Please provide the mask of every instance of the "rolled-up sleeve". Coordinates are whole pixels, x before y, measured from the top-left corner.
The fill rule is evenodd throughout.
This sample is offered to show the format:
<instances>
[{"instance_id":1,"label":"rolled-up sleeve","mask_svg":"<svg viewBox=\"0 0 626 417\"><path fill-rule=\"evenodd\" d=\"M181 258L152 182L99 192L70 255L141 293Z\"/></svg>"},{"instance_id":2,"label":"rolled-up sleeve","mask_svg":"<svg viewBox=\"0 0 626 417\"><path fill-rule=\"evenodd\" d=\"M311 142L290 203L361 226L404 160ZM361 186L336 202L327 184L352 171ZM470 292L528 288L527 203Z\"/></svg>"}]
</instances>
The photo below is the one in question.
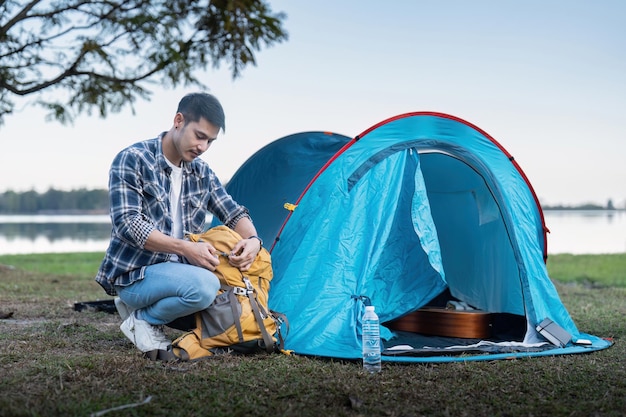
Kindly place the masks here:
<instances>
[{"instance_id":1,"label":"rolled-up sleeve","mask_svg":"<svg viewBox=\"0 0 626 417\"><path fill-rule=\"evenodd\" d=\"M145 186L146 180L141 177L140 159L145 156L135 152L126 152L120 154L114 159L109 176L109 187L110 205L112 224L118 237L128 244L143 249L150 234L156 227L152 220L145 213L146 208L153 215L163 215L162 206L167 203L159 187L153 187L152 197L148 202L144 197L144 189L151 189Z\"/></svg>"}]
</instances>

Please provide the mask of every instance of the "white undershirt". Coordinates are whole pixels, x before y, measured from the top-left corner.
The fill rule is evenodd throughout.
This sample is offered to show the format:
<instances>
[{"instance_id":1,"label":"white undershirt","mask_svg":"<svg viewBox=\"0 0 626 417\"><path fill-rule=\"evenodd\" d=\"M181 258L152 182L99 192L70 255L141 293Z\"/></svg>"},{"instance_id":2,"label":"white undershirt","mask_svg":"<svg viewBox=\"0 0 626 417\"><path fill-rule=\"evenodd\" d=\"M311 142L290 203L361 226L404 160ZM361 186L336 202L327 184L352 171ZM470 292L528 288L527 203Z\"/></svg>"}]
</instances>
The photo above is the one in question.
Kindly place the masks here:
<instances>
[{"instance_id":1,"label":"white undershirt","mask_svg":"<svg viewBox=\"0 0 626 417\"><path fill-rule=\"evenodd\" d=\"M181 203L182 175L182 168L174 165L168 160L167 162L172 170L170 176L170 209L172 217L172 236L178 238L183 238L183 227ZM171 259L173 261L177 261L178 259L177 255L173 255Z\"/></svg>"}]
</instances>

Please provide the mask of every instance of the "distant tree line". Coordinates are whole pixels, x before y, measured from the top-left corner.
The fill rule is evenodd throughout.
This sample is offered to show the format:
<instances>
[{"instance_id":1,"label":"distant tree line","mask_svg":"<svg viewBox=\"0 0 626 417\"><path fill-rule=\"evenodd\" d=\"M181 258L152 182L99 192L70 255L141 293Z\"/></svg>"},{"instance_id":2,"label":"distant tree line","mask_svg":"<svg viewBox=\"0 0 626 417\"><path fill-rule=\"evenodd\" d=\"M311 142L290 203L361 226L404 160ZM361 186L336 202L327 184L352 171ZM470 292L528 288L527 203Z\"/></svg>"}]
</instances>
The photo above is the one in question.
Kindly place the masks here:
<instances>
[{"instance_id":1,"label":"distant tree line","mask_svg":"<svg viewBox=\"0 0 626 417\"><path fill-rule=\"evenodd\" d=\"M108 213L108 191L103 189L92 190L82 189L68 191L64 191L51 188L47 192L40 193L33 190L24 192L6 191L0 194L0 214L59 214L82 213Z\"/></svg>"},{"instance_id":2,"label":"distant tree line","mask_svg":"<svg viewBox=\"0 0 626 417\"><path fill-rule=\"evenodd\" d=\"M89 190L83 189L63 191L52 188L42 194L33 190L24 192L6 191L0 194L0 214L60 214L83 213L108 213L108 191L104 189ZM574 206L556 205L552 206L542 205L542 210L613 210L617 209L610 198L605 206L590 203Z\"/></svg>"},{"instance_id":3,"label":"distant tree line","mask_svg":"<svg viewBox=\"0 0 626 417\"><path fill-rule=\"evenodd\" d=\"M583 204L574 206L562 205L553 205L555 206L542 205L542 210L616 210L616 208L612 200L613 199L609 199L606 206L590 203Z\"/></svg>"}]
</instances>

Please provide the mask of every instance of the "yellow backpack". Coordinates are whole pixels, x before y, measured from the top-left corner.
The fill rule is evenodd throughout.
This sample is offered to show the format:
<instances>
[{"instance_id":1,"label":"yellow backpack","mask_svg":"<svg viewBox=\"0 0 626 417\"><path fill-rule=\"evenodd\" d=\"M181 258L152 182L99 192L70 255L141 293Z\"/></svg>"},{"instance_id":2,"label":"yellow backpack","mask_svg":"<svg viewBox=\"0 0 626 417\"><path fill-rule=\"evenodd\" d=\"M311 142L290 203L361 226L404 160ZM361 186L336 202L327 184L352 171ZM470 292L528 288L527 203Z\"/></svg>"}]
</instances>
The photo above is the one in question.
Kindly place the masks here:
<instances>
[{"instance_id":1,"label":"yellow backpack","mask_svg":"<svg viewBox=\"0 0 626 417\"><path fill-rule=\"evenodd\" d=\"M234 231L225 226L217 226L201 234L195 234L188 236L191 241L208 241L225 256L220 256L220 263L214 272L220 281L221 287L214 302L205 310L195 313L195 328L176 339L172 344L174 356L182 360L195 360L213 355L217 348L226 348L238 353L251 353L264 350L270 352L283 351L283 340L280 326L287 321L283 314L269 310L268 303L270 285L273 275L270 253L263 247L251 267L245 273L230 265L226 255L242 237Z\"/></svg>"}]
</instances>

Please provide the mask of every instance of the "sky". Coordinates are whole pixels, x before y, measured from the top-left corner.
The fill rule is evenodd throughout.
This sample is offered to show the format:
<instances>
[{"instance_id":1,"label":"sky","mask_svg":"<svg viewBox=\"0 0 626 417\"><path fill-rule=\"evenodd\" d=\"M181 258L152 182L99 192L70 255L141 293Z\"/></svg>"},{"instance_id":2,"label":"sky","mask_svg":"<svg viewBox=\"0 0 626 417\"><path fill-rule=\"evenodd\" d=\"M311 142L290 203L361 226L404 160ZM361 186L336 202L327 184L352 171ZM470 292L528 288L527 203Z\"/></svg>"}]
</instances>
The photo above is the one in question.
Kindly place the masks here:
<instances>
[{"instance_id":1,"label":"sky","mask_svg":"<svg viewBox=\"0 0 626 417\"><path fill-rule=\"evenodd\" d=\"M220 100L226 112L226 130L203 156L224 183L258 149L286 135L306 131L329 131L353 137L387 118L413 111L433 111L453 115L480 127L507 149L521 166L543 205L606 204L610 198L617 207L626 206L626 1L534 0L525 1L401 0L383 2L371 0L268 1L273 11L285 11L289 40L257 53L257 66L245 68L241 77L233 80L227 66L200 72L200 78ZM117 152L135 142L154 137L171 127L179 99L194 88L165 89L155 86L151 100L136 102L134 115L129 108L106 118L82 115L70 126L45 121L45 113L24 101L18 112L8 116L0 130L0 192L56 189L107 188L109 165Z\"/></svg>"}]
</instances>

